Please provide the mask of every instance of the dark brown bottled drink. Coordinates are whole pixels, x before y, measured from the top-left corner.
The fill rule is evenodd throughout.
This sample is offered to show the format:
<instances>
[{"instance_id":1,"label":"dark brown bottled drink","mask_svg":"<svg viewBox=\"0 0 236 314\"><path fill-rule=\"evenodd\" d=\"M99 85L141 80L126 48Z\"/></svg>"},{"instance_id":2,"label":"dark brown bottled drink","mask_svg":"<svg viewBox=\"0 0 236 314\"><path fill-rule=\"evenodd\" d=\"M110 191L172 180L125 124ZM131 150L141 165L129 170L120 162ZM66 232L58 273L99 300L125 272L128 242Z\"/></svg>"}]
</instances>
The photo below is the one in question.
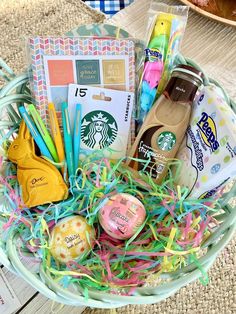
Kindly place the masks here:
<instances>
[{"instance_id":1,"label":"dark brown bottled drink","mask_svg":"<svg viewBox=\"0 0 236 314\"><path fill-rule=\"evenodd\" d=\"M147 116L129 153L128 156L144 160L146 162L128 161L128 166L137 171L142 170L151 174L152 177L159 185L167 174L167 166L168 160L174 158L182 141L189 123L191 112L191 106L199 86L202 84L202 73L190 66L184 65L180 65L173 70L172 75L163 93L153 106Z\"/></svg>"}]
</instances>

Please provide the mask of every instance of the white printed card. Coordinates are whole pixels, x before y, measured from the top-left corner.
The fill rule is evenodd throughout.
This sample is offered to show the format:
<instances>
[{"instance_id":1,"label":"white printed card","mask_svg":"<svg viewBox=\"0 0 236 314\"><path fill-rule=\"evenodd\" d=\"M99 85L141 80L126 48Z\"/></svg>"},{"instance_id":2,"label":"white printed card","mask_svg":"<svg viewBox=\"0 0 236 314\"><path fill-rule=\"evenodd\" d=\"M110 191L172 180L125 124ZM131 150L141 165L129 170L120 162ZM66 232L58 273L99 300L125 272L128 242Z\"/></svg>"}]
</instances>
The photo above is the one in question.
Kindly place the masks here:
<instances>
[{"instance_id":1,"label":"white printed card","mask_svg":"<svg viewBox=\"0 0 236 314\"><path fill-rule=\"evenodd\" d=\"M3 314L10 314L16 311L17 309L21 307L21 305L13 290L10 286L2 270L0 268L0 313Z\"/></svg>"},{"instance_id":2,"label":"white printed card","mask_svg":"<svg viewBox=\"0 0 236 314\"><path fill-rule=\"evenodd\" d=\"M81 151L80 158L85 157L87 153L90 153L94 150L102 150L105 157L113 159L118 159L126 156L127 146L134 100L134 93L132 92L120 91L89 86L73 84L69 84L68 102L71 126L72 130L74 129L75 110L76 104L81 104L82 109L81 116L81 138L80 145Z\"/></svg>"}]
</instances>

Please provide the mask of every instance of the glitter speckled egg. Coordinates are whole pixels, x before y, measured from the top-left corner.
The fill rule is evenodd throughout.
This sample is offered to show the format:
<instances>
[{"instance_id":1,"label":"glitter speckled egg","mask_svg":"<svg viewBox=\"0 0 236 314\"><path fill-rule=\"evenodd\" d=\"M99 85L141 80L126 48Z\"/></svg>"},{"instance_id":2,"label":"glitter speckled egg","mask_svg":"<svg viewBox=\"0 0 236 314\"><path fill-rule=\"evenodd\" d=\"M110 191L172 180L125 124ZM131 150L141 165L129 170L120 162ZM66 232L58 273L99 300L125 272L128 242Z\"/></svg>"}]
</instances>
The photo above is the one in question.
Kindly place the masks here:
<instances>
[{"instance_id":1,"label":"glitter speckled egg","mask_svg":"<svg viewBox=\"0 0 236 314\"><path fill-rule=\"evenodd\" d=\"M121 193L110 197L104 201L98 215L99 221L104 230L112 237L118 239L123 240L128 239L134 235L137 230L143 223L146 217L146 212L144 206L138 199L131 195L126 193Z\"/></svg>"},{"instance_id":2,"label":"glitter speckled egg","mask_svg":"<svg viewBox=\"0 0 236 314\"><path fill-rule=\"evenodd\" d=\"M88 253L92 247L89 244L93 245L95 236L95 231L91 226L87 224L86 219L81 216L75 215L63 219L58 222L53 229L51 233L50 248L51 253L54 258L62 263L66 263L71 260L75 260L80 258L84 254ZM90 238L88 242L86 232Z\"/></svg>"}]
</instances>

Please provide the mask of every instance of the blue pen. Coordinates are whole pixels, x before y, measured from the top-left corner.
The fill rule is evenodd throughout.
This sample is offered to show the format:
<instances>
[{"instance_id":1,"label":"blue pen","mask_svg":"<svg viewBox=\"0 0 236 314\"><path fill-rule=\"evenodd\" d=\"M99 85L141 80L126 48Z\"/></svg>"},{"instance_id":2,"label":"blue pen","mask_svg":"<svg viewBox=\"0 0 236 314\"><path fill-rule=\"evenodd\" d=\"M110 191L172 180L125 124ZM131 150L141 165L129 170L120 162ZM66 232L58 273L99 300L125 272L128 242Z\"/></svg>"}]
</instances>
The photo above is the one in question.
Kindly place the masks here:
<instances>
[{"instance_id":1,"label":"blue pen","mask_svg":"<svg viewBox=\"0 0 236 314\"><path fill-rule=\"evenodd\" d=\"M79 160L80 147L81 129L81 104L77 104L76 107L76 111L74 123L74 130L73 134L74 146L74 160L75 172L78 166Z\"/></svg>"},{"instance_id":2,"label":"blue pen","mask_svg":"<svg viewBox=\"0 0 236 314\"><path fill-rule=\"evenodd\" d=\"M69 176L74 175L73 153L72 138L70 124L68 109L68 104L65 102L63 102L62 105L62 119L64 138L64 142L65 150L67 165Z\"/></svg>"},{"instance_id":3,"label":"blue pen","mask_svg":"<svg viewBox=\"0 0 236 314\"><path fill-rule=\"evenodd\" d=\"M46 145L38 131L34 123L29 115L26 110L24 106L20 106L19 109L19 111L23 118L32 136L40 150L42 155L52 160L53 161L52 155L50 153Z\"/></svg>"}]
</instances>

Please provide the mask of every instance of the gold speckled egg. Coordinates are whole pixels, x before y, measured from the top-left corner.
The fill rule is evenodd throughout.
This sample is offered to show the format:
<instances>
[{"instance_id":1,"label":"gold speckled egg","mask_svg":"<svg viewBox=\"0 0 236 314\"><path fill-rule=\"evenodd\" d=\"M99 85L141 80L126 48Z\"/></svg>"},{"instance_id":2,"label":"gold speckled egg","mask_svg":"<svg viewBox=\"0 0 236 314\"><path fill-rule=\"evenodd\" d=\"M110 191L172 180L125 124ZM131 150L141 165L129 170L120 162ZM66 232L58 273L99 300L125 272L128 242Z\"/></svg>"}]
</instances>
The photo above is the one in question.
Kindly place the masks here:
<instances>
[{"instance_id":1,"label":"gold speckled egg","mask_svg":"<svg viewBox=\"0 0 236 314\"><path fill-rule=\"evenodd\" d=\"M83 255L89 252L92 248L94 244L95 232L93 228L89 225L84 217L78 215L74 215L65 218L61 220L56 224L51 233L50 246L50 251L53 257L57 260L62 263L66 263L69 261L78 259Z\"/></svg>"}]
</instances>

